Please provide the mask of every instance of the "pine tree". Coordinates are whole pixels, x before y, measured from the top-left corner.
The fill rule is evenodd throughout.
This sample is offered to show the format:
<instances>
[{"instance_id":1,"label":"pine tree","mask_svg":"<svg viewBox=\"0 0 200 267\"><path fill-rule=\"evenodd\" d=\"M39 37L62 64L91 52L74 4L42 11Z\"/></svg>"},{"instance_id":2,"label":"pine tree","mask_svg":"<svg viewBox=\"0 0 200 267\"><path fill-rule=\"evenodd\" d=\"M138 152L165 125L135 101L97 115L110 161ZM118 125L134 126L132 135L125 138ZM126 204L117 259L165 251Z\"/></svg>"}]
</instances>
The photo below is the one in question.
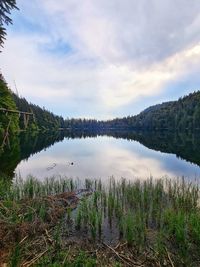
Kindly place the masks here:
<instances>
[{"instance_id":1,"label":"pine tree","mask_svg":"<svg viewBox=\"0 0 200 267\"><path fill-rule=\"evenodd\" d=\"M6 28L5 30L4 25L7 25L12 24L12 19L10 18L11 10L14 9L18 9L16 5L16 0L0 0L0 45L2 48L5 39L6 33Z\"/></svg>"}]
</instances>

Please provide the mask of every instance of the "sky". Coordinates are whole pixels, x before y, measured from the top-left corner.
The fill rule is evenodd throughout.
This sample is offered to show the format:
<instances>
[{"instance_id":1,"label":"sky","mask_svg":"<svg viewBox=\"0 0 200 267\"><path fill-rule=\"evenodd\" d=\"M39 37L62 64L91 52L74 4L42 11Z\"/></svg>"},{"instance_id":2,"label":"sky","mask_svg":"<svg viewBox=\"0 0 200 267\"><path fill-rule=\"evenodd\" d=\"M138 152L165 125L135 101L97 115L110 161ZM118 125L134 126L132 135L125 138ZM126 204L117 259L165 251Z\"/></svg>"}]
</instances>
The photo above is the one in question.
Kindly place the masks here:
<instances>
[{"instance_id":1,"label":"sky","mask_svg":"<svg viewBox=\"0 0 200 267\"><path fill-rule=\"evenodd\" d=\"M13 25L7 28L7 39L0 57L0 68L10 88L14 91L18 90L19 94L28 100L66 118L88 118L107 119L137 114L149 106L166 101L175 100L182 96L199 89L200 79L199 71L200 67L200 0L174 0L83 0L42 0L18 0L17 4L20 10L12 12Z\"/></svg>"}]
</instances>

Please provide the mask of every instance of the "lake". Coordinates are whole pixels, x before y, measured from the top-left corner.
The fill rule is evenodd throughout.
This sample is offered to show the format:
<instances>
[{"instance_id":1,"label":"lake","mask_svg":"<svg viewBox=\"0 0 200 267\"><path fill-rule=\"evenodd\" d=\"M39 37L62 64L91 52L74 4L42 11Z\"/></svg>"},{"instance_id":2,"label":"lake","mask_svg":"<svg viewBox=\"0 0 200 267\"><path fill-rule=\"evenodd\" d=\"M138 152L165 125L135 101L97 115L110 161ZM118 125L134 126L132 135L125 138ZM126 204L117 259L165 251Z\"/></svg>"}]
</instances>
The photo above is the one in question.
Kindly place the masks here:
<instances>
[{"instance_id":1,"label":"lake","mask_svg":"<svg viewBox=\"0 0 200 267\"><path fill-rule=\"evenodd\" d=\"M52 176L64 176L83 179L88 178L105 180L112 176L118 179L122 177L129 179L133 179L137 178L144 179L149 177L160 178L166 176L174 178L184 176L190 180L200 179L200 145L198 136L193 134L151 133L145 133L123 132L111 131L106 133L93 133L83 132L69 133L43 134L37 135L29 134L29 136L24 134L19 137L19 140L14 142L16 151L14 154L12 147L6 149L0 158L0 171L6 173L14 173L19 176L26 177L30 174L40 179Z\"/></svg>"}]
</instances>

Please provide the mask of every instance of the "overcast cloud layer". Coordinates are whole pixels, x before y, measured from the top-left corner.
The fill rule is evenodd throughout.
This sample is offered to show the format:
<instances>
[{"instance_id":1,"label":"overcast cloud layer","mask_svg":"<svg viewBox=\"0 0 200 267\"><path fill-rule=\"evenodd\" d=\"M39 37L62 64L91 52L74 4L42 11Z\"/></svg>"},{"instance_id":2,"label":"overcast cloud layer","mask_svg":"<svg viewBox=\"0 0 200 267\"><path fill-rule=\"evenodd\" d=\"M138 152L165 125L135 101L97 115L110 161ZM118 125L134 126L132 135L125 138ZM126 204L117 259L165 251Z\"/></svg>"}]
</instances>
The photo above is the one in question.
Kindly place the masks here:
<instances>
[{"instance_id":1,"label":"overcast cloud layer","mask_svg":"<svg viewBox=\"0 0 200 267\"><path fill-rule=\"evenodd\" d=\"M15 79L19 93L32 102L44 106L52 111L65 117L90 117L104 119L120 116L136 114L147 106L164 101L175 99L199 88L200 79L198 71L200 67L200 0L191 1L185 0L122 0L64 0L60 1L50 0L34 0L30 1L18 0L20 10L13 13L13 26L9 27L7 39L3 52L0 56L0 65L3 73L10 86L15 90L14 85Z\"/></svg>"}]
</instances>

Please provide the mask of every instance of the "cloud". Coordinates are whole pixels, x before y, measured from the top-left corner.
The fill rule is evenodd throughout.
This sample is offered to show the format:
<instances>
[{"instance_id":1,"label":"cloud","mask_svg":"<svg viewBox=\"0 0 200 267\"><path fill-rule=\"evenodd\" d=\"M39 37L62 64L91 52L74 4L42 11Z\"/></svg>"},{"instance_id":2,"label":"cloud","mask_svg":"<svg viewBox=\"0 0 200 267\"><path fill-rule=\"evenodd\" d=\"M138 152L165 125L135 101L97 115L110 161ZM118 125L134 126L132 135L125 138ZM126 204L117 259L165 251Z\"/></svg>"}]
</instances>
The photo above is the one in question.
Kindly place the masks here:
<instances>
[{"instance_id":1,"label":"cloud","mask_svg":"<svg viewBox=\"0 0 200 267\"><path fill-rule=\"evenodd\" d=\"M199 40L197 33L199 33L198 25L199 17L200 5L199 1L194 1L193 6L186 0L177 0L174 4L174 0L169 0L164 3L158 0L152 0L147 4L146 0L136 1L138 0L126 0L122 2L114 0L109 1L105 0L100 1L96 0L86 0L81 5L79 0L70 0L57 3L52 0L43 2L43 7L46 12L51 15L52 21L51 27L54 27L54 18L59 18L59 23L65 25L65 27L59 27L59 33L65 38L69 36L76 39L78 48L84 50L88 50L90 54L108 62L117 63L127 62L136 63L138 69L138 63L144 64L162 60L167 57L183 49L189 45L194 44Z\"/></svg>"},{"instance_id":2,"label":"cloud","mask_svg":"<svg viewBox=\"0 0 200 267\"><path fill-rule=\"evenodd\" d=\"M128 104L138 98L155 95L161 92L165 86L167 82L169 82L179 78L187 72L189 74L199 67L200 53L200 44L195 45L195 46L182 51L158 63L150 65L149 67L139 71L132 71L124 66L119 67L115 68L112 65L110 74L108 70L106 73L109 73L109 77L118 77L118 81L121 77L120 83L115 79L116 84L105 90L103 95L104 103L111 107L115 107Z\"/></svg>"},{"instance_id":3,"label":"cloud","mask_svg":"<svg viewBox=\"0 0 200 267\"><path fill-rule=\"evenodd\" d=\"M117 110L125 108L132 103L138 101L142 102L144 97L150 97L159 95L165 92L167 83L180 80L183 75L189 76L200 68L200 30L199 26L200 18L200 1L194 1L192 6L187 0L179 0L175 2L171 0L165 2L157 0L145 1L127 0L123 1L113 0L108 1L88 0L81 2L77 0L68 0L56 2L52 0L43 1L35 0L30 2L19 0L20 12L14 14L14 27L10 28L4 51L0 56L1 68L9 84L13 86L13 79L16 80L20 93L32 101L43 105L57 113L67 116L80 116L104 118L115 116Z\"/></svg>"}]
</instances>

